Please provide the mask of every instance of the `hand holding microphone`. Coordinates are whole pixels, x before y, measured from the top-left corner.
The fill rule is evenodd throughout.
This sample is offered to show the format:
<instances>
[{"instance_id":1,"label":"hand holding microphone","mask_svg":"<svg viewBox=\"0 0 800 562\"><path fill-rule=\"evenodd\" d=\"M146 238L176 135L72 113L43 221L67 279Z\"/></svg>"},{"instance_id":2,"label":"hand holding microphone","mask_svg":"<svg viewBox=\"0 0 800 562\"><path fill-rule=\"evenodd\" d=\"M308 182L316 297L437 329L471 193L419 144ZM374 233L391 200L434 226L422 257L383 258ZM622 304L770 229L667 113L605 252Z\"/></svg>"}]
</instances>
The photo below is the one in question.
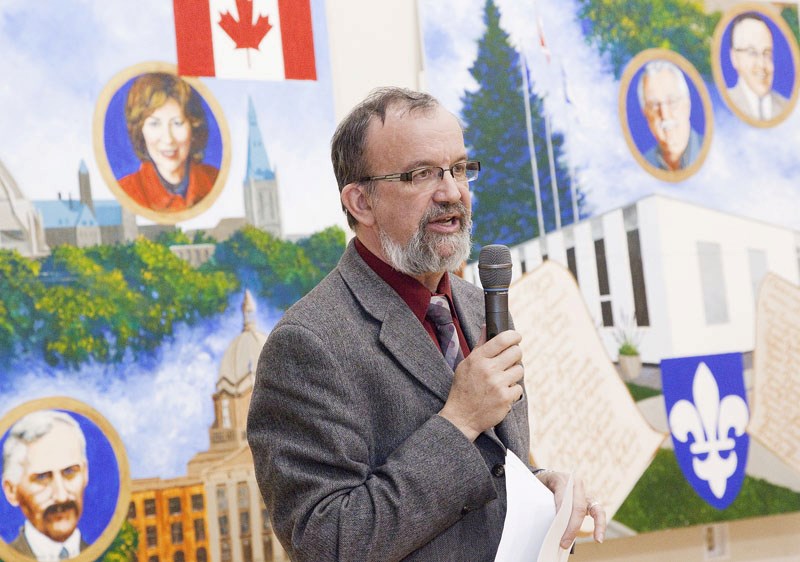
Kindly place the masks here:
<instances>
[{"instance_id":1,"label":"hand holding microphone","mask_svg":"<svg viewBox=\"0 0 800 562\"><path fill-rule=\"evenodd\" d=\"M458 365L446 404L439 413L462 431L470 440L474 440L482 432L500 423L506 416L515 402L522 396L522 386L518 384L523 378L522 353L520 348L521 336L517 331L509 330L508 301L508 289L511 277L510 251L505 246L493 245L485 247L481 252L479 263L481 281L484 288L486 308L486 333L467 357ZM484 269L489 273L484 280Z\"/></svg>"}]
</instances>

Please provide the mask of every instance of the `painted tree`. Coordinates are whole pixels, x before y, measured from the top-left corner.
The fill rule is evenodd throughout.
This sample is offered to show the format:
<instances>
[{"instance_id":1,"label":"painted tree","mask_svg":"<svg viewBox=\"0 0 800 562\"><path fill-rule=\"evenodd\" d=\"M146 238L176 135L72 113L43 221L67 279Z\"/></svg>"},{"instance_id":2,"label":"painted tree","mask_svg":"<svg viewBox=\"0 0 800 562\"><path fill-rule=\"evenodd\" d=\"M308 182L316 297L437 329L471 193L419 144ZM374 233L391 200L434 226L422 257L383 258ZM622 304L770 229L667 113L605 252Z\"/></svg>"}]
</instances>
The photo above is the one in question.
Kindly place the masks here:
<instances>
[{"instance_id":1,"label":"painted tree","mask_svg":"<svg viewBox=\"0 0 800 562\"><path fill-rule=\"evenodd\" d=\"M477 57L470 70L478 85L477 90L464 92L462 116L465 126L465 139L471 155L481 161L482 168L480 178L471 185L474 194L475 224L473 234L476 247L494 243L512 245L539 236L533 178L525 114L524 90L519 54L511 45L509 36L500 26L500 13L493 0L487 0L484 11L485 32L479 41ZM546 232L556 228L550 169L545 137L544 104L539 96L533 93L529 95L536 159ZM554 133L552 140L562 224L573 223L570 186L571 180L563 155L563 135ZM584 201L579 195L579 206Z\"/></svg>"},{"instance_id":2,"label":"painted tree","mask_svg":"<svg viewBox=\"0 0 800 562\"><path fill-rule=\"evenodd\" d=\"M584 31L587 41L596 46L600 53L607 56L615 76L619 77L628 61L642 50L655 47L673 50L682 53L704 76L711 77L710 58L710 45L714 29L721 16L720 12L706 13L704 3L699 0L630 0L623 2L612 0L578 0L578 16L584 23Z\"/></svg>"}]
</instances>

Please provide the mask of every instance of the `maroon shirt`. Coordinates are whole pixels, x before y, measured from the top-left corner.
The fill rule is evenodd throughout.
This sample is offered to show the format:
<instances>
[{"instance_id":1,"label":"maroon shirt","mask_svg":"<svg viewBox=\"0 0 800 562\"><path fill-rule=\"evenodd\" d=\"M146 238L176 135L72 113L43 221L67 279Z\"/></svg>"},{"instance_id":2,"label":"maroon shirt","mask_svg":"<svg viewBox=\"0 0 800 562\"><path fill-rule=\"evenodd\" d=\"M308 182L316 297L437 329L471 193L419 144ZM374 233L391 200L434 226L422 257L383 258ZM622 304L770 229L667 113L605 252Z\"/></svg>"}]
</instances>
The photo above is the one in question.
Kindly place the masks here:
<instances>
[{"instance_id":1,"label":"maroon shirt","mask_svg":"<svg viewBox=\"0 0 800 562\"><path fill-rule=\"evenodd\" d=\"M435 293L431 293L422 283L410 276L396 270L376 256L356 237L355 247L361 257L389 286L393 288L419 320L434 342L440 348L434 325L426 316L432 295L444 295L448 301L462 352L465 357L469 354L470 350L462 331L457 314L455 312L449 280L449 275L446 271L439 284Z\"/></svg>"}]
</instances>

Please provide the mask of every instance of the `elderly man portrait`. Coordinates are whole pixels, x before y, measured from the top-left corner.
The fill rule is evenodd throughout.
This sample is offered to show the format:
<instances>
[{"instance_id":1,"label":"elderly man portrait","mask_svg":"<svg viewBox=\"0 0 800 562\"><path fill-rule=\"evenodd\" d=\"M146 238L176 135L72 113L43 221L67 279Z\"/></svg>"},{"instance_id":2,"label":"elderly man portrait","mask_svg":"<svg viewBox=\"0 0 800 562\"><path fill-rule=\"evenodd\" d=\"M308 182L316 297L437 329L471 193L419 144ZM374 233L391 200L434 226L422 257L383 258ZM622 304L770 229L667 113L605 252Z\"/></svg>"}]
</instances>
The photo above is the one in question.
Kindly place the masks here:
<instances>
[{"instance_id":1,"label":"elderly man portrait","mask_svg":"<svg viewBox=\"0 0 800 562\"><path fill-rule=\"evenodd\" d=\"M789 100L773 89L774 67L774 40L772 32L765 19L757 13L745 13L734 18L730 25L731 42L730 61L737 74L737 83L727 91L730 100L748 117L758 120L771 120L781 115L786 108Z\"/></svg>"},{"instance_id":2,"label":"elderly man portrait","mask_svg":"<svg viewBox=\"0 0 800 562\"><path fill-rule=\"evenodd\" d=\"M508 496L519 491L507 488L505 462L513 454L528 466L529 432L520 333L508 329L485 341L483 290L454 275L470 254L471 207L470 182L478 180L481 165L467 153L459 120L430 95L399 88L376 89L343 119L332 138L332 159L343 208L355 235L334 271L286 313L273 330L261 354L249 413L247 433L259 482L276 534L294 561L494 561L504 526ZM571 518L561 543L568 549L587 513L595 519L595 540L603 540L606 512L586 496L581 482L574 485ZM555 494L552 503L560 503L569 475L527 467Z\"/></svg>"},{"instance_id":3,"label":"elderly man portrait","mask_svg":"<svg viewBox=\"0 0 800 562\"><path fill-rule=\"evenodd\" d=\"M84 494L89 478L85 437L77 422L66 413L52 410L42 410L25 415L11 427L3 448L2 486L7 501L21 510L25 518L24 524L10 546L25 556L41 561L55 561L75 557L88 546L77 526L83 512Z\"/></svg>"},{"instance_id":4,"label":"elderly man portrait","mask_svg":"<svg viewBox=\"0 0 800 562\"><path fill-rule=\"evenodd\" d=\"M699 155L702 145L702 136L692 128L690 119L691 113L691 101L689 87L685 76L679 67L670 61L658 59L645 64L637 89L638 100L650 130L657 143L644 154L646 161L657 169L669 171L675 171L684 169L691 165Z\"/></svg>"}]
</instances>

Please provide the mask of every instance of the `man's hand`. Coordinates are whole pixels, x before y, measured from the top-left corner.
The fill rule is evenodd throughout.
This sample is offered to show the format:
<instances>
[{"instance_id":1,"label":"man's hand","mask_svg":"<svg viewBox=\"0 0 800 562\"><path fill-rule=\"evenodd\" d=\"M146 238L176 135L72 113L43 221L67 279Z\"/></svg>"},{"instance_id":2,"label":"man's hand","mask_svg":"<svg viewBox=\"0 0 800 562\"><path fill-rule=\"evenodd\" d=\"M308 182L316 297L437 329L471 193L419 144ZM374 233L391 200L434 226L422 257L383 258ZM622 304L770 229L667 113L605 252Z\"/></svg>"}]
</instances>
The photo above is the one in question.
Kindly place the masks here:
<instances>
[{"instance_id":1,"label":"man's hand","mask_svg":"<svg viewBox=\"0 0 800 562\"><path fill-rule=\"evenodd\" d=\"M604 539L607 525L606 514L602 506L597 502L592 500L586 496L582 479L574 478L572 514L571 513L567 528L559 543L562 548L568 549L575 539L586 516L590 516L594 521L593 537L596 542L602 543ZM554 493L557 510L560 506L570 475L565 473L546 471L537 475L541 482Z\"/></svg>"},{"instance_id":2,"label":"man's hand","mask_svg":"<svg viewBox=\"0 0 800 562\"><path fill-rule=\"evenodd\" d=\"M473 442L483 431L500 423L510 411L514 402L520 399L523 393L523 389L519 382L523 379L522 352L519 346L521 335L513 330L504 331L487 342L485 342L485 330L478 344L464 360L457 366L448 399L439 414L460 429Z\"/></svg>"}]
</instances>

